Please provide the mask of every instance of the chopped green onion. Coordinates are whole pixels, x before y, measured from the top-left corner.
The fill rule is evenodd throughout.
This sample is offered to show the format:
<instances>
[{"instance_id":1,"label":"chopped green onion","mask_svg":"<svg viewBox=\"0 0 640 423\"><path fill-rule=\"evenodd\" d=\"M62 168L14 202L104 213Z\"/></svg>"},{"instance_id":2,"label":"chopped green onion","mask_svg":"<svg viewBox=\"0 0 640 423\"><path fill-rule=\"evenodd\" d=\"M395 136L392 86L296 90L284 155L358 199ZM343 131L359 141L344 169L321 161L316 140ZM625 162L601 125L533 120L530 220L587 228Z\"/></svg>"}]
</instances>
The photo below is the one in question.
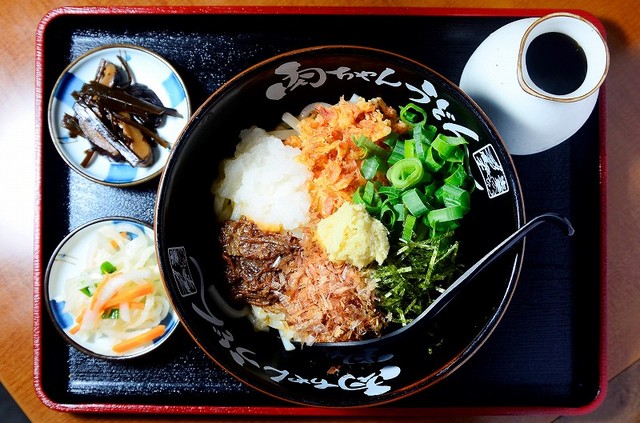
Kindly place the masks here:
<instances>
[{"instance_id":1,"label":"chopped green onion","mask_svg":"<svg viewBox=\"0 0 640 423\"><path fill-rule=\"evenodd\" d=\"M454 221L462 218L466 212L464 208L459 206L452 206L450 207L446 207L429 211L427 215L428 222L430 227L436 228L439 223Z\"/></svg>"},{"instance_id":2,"label":"chopped green onion","mask_svg":"<svg viewBox=\"0 0 640 423\"><path fill-rule=\"evenodd\" d=\"M427 113L413 103L400 108L400 119L410 127L410 132L401 138L399 134L393 132L385 138L383 147L362 136L353 140L365 152L360 171L367 182L356 191L352 197L354 203L364 204L370 214L380 220L396 238L415 241L433 237L456 228L460 220L470 209L470 191L474 188L473 179L468 169L468 153L467 142L462 136L449 136L439 133L435 125L426 125ZM378 178L379 173L385 173L386 179L383 186L383 178Z\"/></svg>"},{"instance_id":3,"label":"chopped green onion","mask_svg":"<svg viewBox=\"0 0 640 423\"><path fill-rule=\"evenodd\" d=\"M393 200L397 200L401 195L402 194L402 190L396 187L390 186L382 186L378 189L378 193L381 195L385 195L388 199Z\"/></svg>"},{"instance_id":4,"label":"chopped green onion","mask_svg":"<svg viewBox=\"0 0 640 423\"><path fill-rule=\"evenodd\" d=\"M385 159L389 158L389 152L383 148L376 144L370 139L364 135L360 135L358 138L354 137L353 140L358 147L363 150L365 158L375 156Z\"/></svg>"},{"instance_id":5,"label":"chopped green onion","mask_svg":"<svg viewBox=\"0 0 640 423\"><path fill-rule=\"evenodd\" d=\"M380 212L379 219L386 227L393 227L398 219L399 216L395 209L395 205L393 205L390 201L386 201L382 204Z\"/></svg>"},{"instance_id":6,"label":"chopped green onion","mask_svg":"<svg viewBox=\"0 0 640 423\"><path fill-rule=\"evenodd\" d=\"M382 200L380 196L376 191L374 182L368 181L365 185L360 187L352 196L352 200L354 204L363 204L367 210L371 215L378 215L380 212L382 204Z\"/></svg>"},{"instance_id":7,"label":"chopped green onion","mask_svg":"<svg viewBox=\"0 0 640 423\"><path fill-rule=\"evenodd\" d=\"M460 187L467 181L468 177L467 173L462 163L456 163L452 168L453 170L449 174L444 180L445 184L456 186Z\"/></svg>"},{"instance_id":8,"label":"chopped green onion","mask_svg":"<svg viewBox=\"0 0 640 423\"><path fill-rule=\"evenodd\" d=\"M392 150L387 160L388 165L392 165L396 163L400 160L404 158L405 149L404 146L405 141L401 140L398 140L394 145Z\"/></svg>"},{"instance_id":9,"label":"chopped green onion","mask_svg":"<svg viewBox=\"0 0 640 423\"><path fill-rule=\"evenodd\" d=\"M117 269L113 264L108 261L104 261L100 266L100 270L101 274L114 273Z\"/></svg>"},{"instance_id":10,"label":"chopped green onion","mask_svg":"<svg viewBox=\"0 0 640 423\"><path fill-rule=\"evenodd\" d=\"M117 308L112 308L108 310L105 310L104 312L101 316L102 319L118 319L119 317L119 309Z\"/></svg>"},{"instance_id":11,"label":"chopped green onion","mask_svg":"<svg viewBox=\"0 0 640 423\"><path fill-rule=\"evenodd\" d=\"M424 171L422 163L418 158L403 158L388 169L386 176L390 183L395 187L401 189L406 189L415 186L422 180Z\"/></svg>"},{"instance_id":12,"label":"chopped green onion","mask_svg":"<svg viewBox=\"0 0 640 423\"><path fill-rule=\"evenodd\" d=\"M459 206L466 210L470 209L470 194L465 190L459 187L452 185L446 184L439 188L435 195L446 207L450 207Z\"/></svg>"},{"instance_id":13,"label":"chopped green onion","mask_svg":"<svg viewBox=\"0 0 640 423\"><path fill-rule=\"evenodd\" d=\"M434 198L436 193L439 188L437 183L435 181L424 187L424 193L427 198Z\"/></svg>"},{"instance_id":14,"label":"chopped green onion","mask_svg":"<svg viewBox=\"0 0 640 423\"><path fill-rule=\"evenodd\" d=\"M432 143L437 134L437 128L433 125L416 125L413 129L413 137L416 142L420 141L428 146Z\"/></svg>"},{"instance_id":15,"label":"chopped green onion","mask_svg":"<svg viewBox=\"0 0 640 423\"><path fill-rule=\"evenodd\" d=\"M411 241L413 233L414 228L417 220L416 217L410 214L407 214L404 221L402 235L402 239L406 241Z\"/></svg>"},{"instance_id":16,"label":"chopped green onion","mask_svg":"<svg viewBox=\"0 0 640 423\"><path fill-rule=\"evenodd\" d=\"M400 114L399 114L401 121L410 126L410 127L414 127L416 125L425 124L427 120L427 113L422 108L418 106L413 103L410 103L405 106L400 108Z\"/></svg>"},{"instance_id":17,"label":"chopped green onion","mask_svg":"<svg viewBox=\"0 0 640 423\"><path fill-rule=\"evenodd\" d=\"M402 201L404 205L411 214L416 217L419 217L429 212L429 208L426 203L426 201L423 194L422 194L415 188L414 188L407 191L402 194Z\"/></svg>"},{"instance_id":18,"label":"chopped green onion","mask_svg":"<svg viewBox=\"0 0 640 423\"><path fill-rule=\"evenodd\" d=\"M381 168L382 164L380 160L377 156L371 156L364 159L361 165L361 173L364 178L370 181L375 177L379 169Z\"/></svg>"},{"instance_id":19,"label":"chopped green onion","mask_svg":"<svg viewBox=\"0 0 640 423\"><path fill-rule=\"evenodd\" d=\"M372 204L374 200L375 190L374 184L370 181L369 181L365 184L365 188L362 197L365 203L370 205Z\"/></svg>"},{"instance_id":20,"label":"chopped green onion","mask_svg":"<svg viewBox=\"0 0 640 423\"><path fill-rule=\"evenodd\" d=\"M354 193L352 196L352 202L355 204L361 204L365 205L365 203L362 197L362 193L363 187L359 187Z\"/></svg>"},{"instance_id":21,"label":"chopped green onion","mask_svg":"<svg viewBox=\"0 0 640 423\"><path fill-rule=\"evenodd\" d=\"M432 148L436 150L444 161L455 162L462 162L466 156L466 152L460 147L467 142L461 137L450 137L440 134L432 141Z\"/></svg>"},{"instance_id":22,"label":"chopped green onion","mask_svg":"<svg viewBox=\"0 0 640 423\"><path fill-rule=\"evenodd\" d=\"M399 137L399 134L395 132L391 132L390 134L386 136L383 142L383 143L391 148L395 145Z\"/></svg>"},{"instance_id":23,"label":"chopped green onion","mask_svg":"<svg viewBox=\"0 0 640 423\"><path fill-rule=\"evenodd\" d=\"M430 145L425 142L421 141L420 141L415 138L416 140L414 144L415 157L416 157L423 161L424 161L425 158Z\"/></svg>"},{"instance_id":24,"label":"chopped green onion","mask_svg":"<svg viewBox=\"0 0 640 423\"><path fill-rule=\"evenodd\" d=\"M404 147L404 157L407 158L412 158L416 157L415 143L413 139L409 139L411 140L405 140Z\"/></svg>"},{"instance_id":25,"label":"chopped green onion","mask_svg":"<svg viewBox=\"0 0 640 423\"><path fill-rule=\"evenodd\" d=\"M425 157L424 162L425 166L430 172L435 173L439 171L443 167L444 161L440 157L437 151L433 148L429 148Z\"/></svg>"},{"instance_id":26,"label":"chopped green onion","mask_svg":"<svg viewBox=\"0 0 640 423\"><path fill-rule=\"evenodd\" d=\"M80 289L78 290L87 296L90 297L92 296L92 292L90 291L89 287L84 287Z\"/></svg>"},{"instance_id":27,"label":"chopped green onion","mask_svg":"<svg viewBox=\"0 0 640 423\"><path fill-rule=\"evenodd\" d=\"M451 144L447 141L447 137L440 135L438 135L433 141L432 145L433 149L438 152L439 156L446 160L450 157L454 156L455 152L456 146Z\"/></svg>"},{"instance_id":28,"label":"chopped green onion","mask_svg":"<svg viewBox=\"0 0 640 423\"><path fill-rule=\"evenodd\" d=\"M405 219L407 214L407 210L404 205L403 203L397 203L393 207L397 217L397 221L403 222Z\"/></svg>"}]
</instances>

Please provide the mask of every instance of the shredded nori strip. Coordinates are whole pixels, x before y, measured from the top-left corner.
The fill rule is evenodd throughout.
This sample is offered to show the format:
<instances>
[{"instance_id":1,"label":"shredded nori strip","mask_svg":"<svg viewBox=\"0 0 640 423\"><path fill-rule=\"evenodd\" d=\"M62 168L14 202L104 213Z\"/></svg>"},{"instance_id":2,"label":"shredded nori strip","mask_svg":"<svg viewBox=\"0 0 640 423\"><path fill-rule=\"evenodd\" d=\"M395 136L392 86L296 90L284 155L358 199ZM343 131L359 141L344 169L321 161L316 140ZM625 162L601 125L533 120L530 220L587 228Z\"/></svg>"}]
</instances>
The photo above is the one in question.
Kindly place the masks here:
<instances>
[{"instance_id":1,"label":"shredded nori strip","mask_svg":"<svg viewBox=\"0 0 640 423\"><path fill-rule=\"evenodd\" d=\"M454 230L430 238L419 241L402 241L399 245L392 247L392 252L383 265L374 270L372 277L377 283L378 307L388 317L390 322L406 325L417 317L451 284L455 275L459 273L461 267L456 264L459 242L454 240Z\"/></svg>"}]
</instances>

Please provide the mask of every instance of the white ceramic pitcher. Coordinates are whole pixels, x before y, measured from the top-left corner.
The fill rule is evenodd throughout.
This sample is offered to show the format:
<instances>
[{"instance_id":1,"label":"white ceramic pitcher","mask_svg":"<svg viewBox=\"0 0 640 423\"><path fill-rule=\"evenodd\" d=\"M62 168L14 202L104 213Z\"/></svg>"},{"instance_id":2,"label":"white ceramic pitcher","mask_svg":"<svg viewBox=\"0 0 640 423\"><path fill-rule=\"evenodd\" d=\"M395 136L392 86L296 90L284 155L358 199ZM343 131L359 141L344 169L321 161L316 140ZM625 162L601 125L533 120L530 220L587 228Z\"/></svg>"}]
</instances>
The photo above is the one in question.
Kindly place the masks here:
<instances>
[{"instance_id":1,"label":"white ceramic pitcher","mask_svg":"<svg viewBox=\"0 0 640 423\"><path fill-rule=\"evenodd\" d=\"M537 18L528 18L515 21L500 28L487 37L470 57L463 71L459 85L484 110L498 130L511 154L518 155L534 154L548 149L566 140L581 128L592 112L599 95L599 89L607 74L609 65L609 54L605 39L593 24L579 15L568 13L556 13ZM571 92L560 94L548 92L536 85L529 71L526 58L530 44L540 36L549 33L564 34L574 41L584 53L586 64L586 73L581 84Z\"/></svg>"}]
</instances>

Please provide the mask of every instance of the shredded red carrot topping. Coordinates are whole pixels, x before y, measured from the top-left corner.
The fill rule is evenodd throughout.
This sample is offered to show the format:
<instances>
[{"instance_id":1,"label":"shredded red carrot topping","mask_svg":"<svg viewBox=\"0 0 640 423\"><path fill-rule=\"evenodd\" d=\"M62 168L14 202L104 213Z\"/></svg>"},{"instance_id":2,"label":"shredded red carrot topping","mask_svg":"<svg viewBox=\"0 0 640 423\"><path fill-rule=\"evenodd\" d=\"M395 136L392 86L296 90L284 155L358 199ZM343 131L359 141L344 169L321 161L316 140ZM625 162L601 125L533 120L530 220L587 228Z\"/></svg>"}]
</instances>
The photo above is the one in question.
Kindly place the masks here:
<instances>
[{"instance_id":1,"label":"shredded red carrot topping","mask_svg":"<svg viewBox=\"0 0 640 423\"><path fill-rule=\"evenodd\" d=\"M310 194L312 198L311 210L312 218L318 219L330 216L346 201L350 199L352 195L365 181L360 172L361 152L352 140L362 135L377 143L381 142L391 131L391 122L379 109L376 102L362 99L356 102L349 102L342 99L338 104L330 107L319 105L309 117L300 120L299 135L290 137L284 143L302 149L298 159L310 169L314 177L310 184Z\"/></svg>"}]
</instances>

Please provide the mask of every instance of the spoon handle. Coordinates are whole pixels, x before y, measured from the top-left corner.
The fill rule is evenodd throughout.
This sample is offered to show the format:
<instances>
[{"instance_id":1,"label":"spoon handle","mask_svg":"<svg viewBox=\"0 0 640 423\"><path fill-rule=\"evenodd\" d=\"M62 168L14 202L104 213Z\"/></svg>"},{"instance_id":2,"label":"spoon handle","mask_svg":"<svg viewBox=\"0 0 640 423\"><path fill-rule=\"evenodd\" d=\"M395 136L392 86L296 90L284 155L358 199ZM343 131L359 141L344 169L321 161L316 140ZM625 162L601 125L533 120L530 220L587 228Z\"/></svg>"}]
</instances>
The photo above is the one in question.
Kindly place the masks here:
<instances>
[{"instance_id":1,"label":"spoon handle","mask_svg":"<svg viewBox=\"0 0 640 423\"><path fill-rule=\"evenodd\" d=\"M554 213L546 213L538 216L532 219L505 239L470 267L451 284L427 309L422 316L430 315L431 318L447 305L464 284L472 279L494 261L525 237L530 232L535 228L546 222L554 223L562 227L568 236L574 235L574 229L569 220L566 218Z\"/></svg>"}]
</instances>

